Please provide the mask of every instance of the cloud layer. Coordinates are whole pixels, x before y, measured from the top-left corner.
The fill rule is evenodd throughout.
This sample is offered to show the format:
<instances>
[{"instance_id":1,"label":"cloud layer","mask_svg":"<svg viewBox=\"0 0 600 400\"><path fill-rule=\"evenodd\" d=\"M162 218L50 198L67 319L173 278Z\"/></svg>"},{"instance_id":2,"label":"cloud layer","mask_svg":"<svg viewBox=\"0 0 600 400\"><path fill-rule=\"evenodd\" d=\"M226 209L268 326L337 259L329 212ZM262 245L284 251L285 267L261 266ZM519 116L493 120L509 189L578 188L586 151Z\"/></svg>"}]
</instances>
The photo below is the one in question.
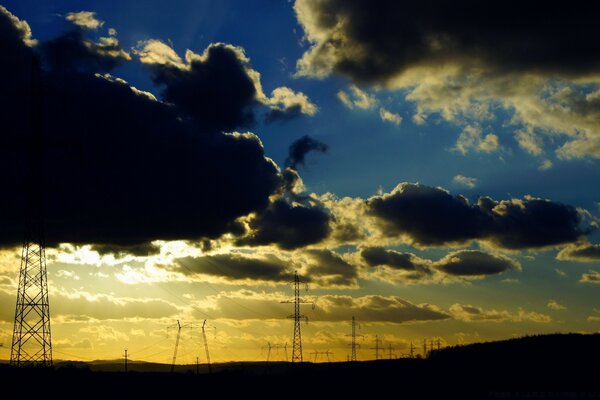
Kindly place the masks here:
<instances>
[{"instance_id":1,"label":"cloud layer","mask_svg":"<svg viewBox=\"0 0 600 400\"><path fill-rule=\"evenodd\" d=\"M364 0L349 2L341 0L297 0L294 6L298 20L310 45L297 63L297 73L302 76L324 77L333 74L344 75L355 83L402 90L406 93L405 99L415 104L414 122L424 124L430 114L437 114L447 121L476 130L499 114L494 111L501 107L509 116L504 122L505 127L513 131L515 138L524 150L537 155L543 154L546 140L559 136L567 139L555 151L562 158L600 157L600 63L598 37L600 33L594 18L593 8L586 2L571 3L560 8L521 4L517 7L509 4L478 4L469 0L450 3L441 1L407 4L387 0L375 3ZM488 152L498 147L497 135L491 134L474 141L472 148ZM457 150L466 151L465 143L459 139Z\"/></svg>"}]
</instances>

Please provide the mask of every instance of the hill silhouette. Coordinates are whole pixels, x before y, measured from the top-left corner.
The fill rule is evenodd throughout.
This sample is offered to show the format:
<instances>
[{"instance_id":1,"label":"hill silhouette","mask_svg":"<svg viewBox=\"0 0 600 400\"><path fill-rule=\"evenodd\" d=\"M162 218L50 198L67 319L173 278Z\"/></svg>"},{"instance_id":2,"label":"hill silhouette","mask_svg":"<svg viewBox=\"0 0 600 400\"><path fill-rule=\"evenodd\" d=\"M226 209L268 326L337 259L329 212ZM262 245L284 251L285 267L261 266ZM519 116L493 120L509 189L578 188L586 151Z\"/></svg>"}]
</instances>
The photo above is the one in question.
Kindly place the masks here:
<instances>
[{"instance_id":1,"label":"hill silhouette","mask_svg":"<svg viewBox=\"0 0 600 400\"><path fill-rule=\"evenodd\" d=\"M59 362L53 369L15 368L8 365L0 365L0 376L13 387L22 387L32 383L65 389L67 395L87 393L109 397L129 395L138 398L190 393L222 395L227 397L240 394L252 398L279 398L290 394L295 397L353 396L364 394L377 397L445 399L454 398L600 398L599 360L600 352L600 334L555 334L452 347L433 352L428 359L403 359L353 362L291 364L280 362L246 362L215 364L211 375L202 369L198 375L194 374L195 366L178 366L176 373L170 374L168 364L132 362L129 373L123 373L123 362L97 361L91 363L73 362Z\"/></svg>"}]
</instances>

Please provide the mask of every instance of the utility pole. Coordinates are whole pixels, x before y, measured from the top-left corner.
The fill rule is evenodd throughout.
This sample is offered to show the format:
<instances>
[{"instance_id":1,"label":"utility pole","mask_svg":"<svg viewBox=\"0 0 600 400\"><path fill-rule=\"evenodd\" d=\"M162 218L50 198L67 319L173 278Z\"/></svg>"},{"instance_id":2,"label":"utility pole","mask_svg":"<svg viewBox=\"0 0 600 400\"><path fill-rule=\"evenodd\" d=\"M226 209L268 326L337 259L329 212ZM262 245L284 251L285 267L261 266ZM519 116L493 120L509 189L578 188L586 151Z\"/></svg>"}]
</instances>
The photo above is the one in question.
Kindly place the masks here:
<instances>
[{"instance_id":1,"label":"utility pole","mask_svg":"<svg viewBox=\"0 0 600 400\"><path fill-rule=\"evenodd\" d=\"M27 192L25 231L21 255L20 267L10 359L10 363L16 366L31 365L52 366L52 352L50 314L45 247L43 200L43 150L44 146L43 123L43 108L41 68L38 57L33 57L32 64L31 122L27 164L29 171L25 185Z\"/></svg>"},{"instance_id":2,"label":"utility pole","mask_svg":"<svg viewBox=\"0 0 600 400\"><path fill-rule=\"evenodd\" d=\"M439 351L441 348L441 341L439 337L437 340L437 350Z\"/></svg>"},{"instance_id":3,"label":"utility pole","mask_svg":"<svg viewBox=\"0 0 600 400\"><path fill-rule=\"evenodd\" d=\"M375 347L373 348L371 348L371 350L375 350L375 359L378 360L379 360L379 352L381 348L380 346L381 342L381 341L378 337L378 335L376 335L375 338Z\"/></svg>"},{"instance_id":4,"label":"utility pole","mask_svg":"<svg viewBox=\"0 0 600 400\"><path fill-rule=\"evenodd\" d=\"M434 348L434 340L432 339L430 339L430 352L433 352Z\"/></svg>"},{"instance_id":5,"label":"utility pole","mask_svg":"<svg viewBox=\"0 0 600 400\"><path fill-rule=\"evenodd\" d=\"M301 330L301 325L300 321L305 320L308 324L308 317L301 314L300 309L301 304L305 304L312 303L314 308L314 302L305 301L304 299L300 297L300 280L297 271L294 272L294 298L295 299L281 302L282 303L294 303L294 314L287 317L294 320L294 332L293 339L292 362L303 362L303 360Z\"/></svg>"},{"instance_id":6,"label":"utility pole","mask_svg":"<svg viewBox=\"0 0 600 400\"><path fill-rule=\"evenodd\" d=\"M210 358L209 351L206 334L205 331L206 320L204 320L202 327L202 333L203 339L206 355L207 361L207 365L209 373L212 373Z\"/></svg>"},{"instance_id":7,"label":"utility pole","mask_svg":"<svg viewBox=\"0 0 600 400\"><path fill-rule=\"evenodd\" d=\"M427 343L426 339L423 339L423 357L426 358L427 358Z\"/></svg>"},{"instance_id":8,"label":"utility pole","mask_svg":"<svg viewBox=\"0 0 600 400\"><path fill-rule=\"evenodd\" d=\"M411 359L414 358L414 354L415 346L414 347L412 340L410 343L410 357Z\"/></svg>"},{"instance_id":9,"label":"utility pole","mask_svg":"<svg viewBox=\"0 0 600 400\"><path fill-rule=\"evenodd\" d=\"M175 366L176 362L176 358L179 344L181 332L182 327L179 320L177 320L177 331L176 340L172 362L170 372L173 373L174 371Z\"/></svg>"},{"instance_id":10,"label":"utility pole","mask_svg":"<svg viewBox=\"0 0 600 400\"><path fill-rule=\"evenodd\" d=\"M129 372L128 371L128 351L126 348L124 351L124 365L125 373Z\"/></svg>"},{"instance_id":11,"label":"utility pole","mask_svg":"<svg viewBox=\"0 0 600 400\"><path fill-rule=\"evenodd\" d=\"M351 332L351 334L345 336L350 336L351 338L351 354L349 357L349 361L357 361L357 353L356 349L358 345L359 349L360 347L359 343L357 346L356 341L356 336L364 336L362 335L357 335L356 332L356 321L354 316L352 316L351 327L352 327Z\"/></svg>"}]
</instances>

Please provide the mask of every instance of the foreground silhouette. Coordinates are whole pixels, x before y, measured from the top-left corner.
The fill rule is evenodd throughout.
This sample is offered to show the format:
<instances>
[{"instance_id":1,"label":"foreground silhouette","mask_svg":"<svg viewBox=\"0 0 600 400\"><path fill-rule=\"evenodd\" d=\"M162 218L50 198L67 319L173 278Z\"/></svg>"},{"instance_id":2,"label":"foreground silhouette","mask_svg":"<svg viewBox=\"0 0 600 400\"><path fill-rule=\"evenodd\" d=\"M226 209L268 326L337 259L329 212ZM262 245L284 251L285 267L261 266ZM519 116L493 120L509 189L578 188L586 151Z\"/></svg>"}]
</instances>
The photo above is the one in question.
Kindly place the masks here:
<instances>
[{"instance_id":1,"label":"foreground silhouette","mask_svg":"<svg viewBox=\"0 0 600 400\"><path fill-rule=\"evenodd\" d=\"M147 363L129 363L129 373L117 372L123 370L123 363L109 362L79 363L66 362L58 363L53 369L27 368L16 369L7 365L0 366L0 377L12 387L22 387L31 383L58 388L66 395L99 395L114 397L129 395L154 397L159 394L210 393L225 395L242 394L246 397L275 398L289 394L322 397L327 394L334 396L369 393L377 397L410 398L504 398L574 398L599 398L600 392L599 366L600 346L600 335L556 334L515 339L448 348L433 352L428 359L407 359L316 364L308 363L299 364L255 362L217 364L213 368L214 374L194 374L195 366L181 366L175 371L188 372L170 374L168 365Z\"/></svg>"}]
</instances>

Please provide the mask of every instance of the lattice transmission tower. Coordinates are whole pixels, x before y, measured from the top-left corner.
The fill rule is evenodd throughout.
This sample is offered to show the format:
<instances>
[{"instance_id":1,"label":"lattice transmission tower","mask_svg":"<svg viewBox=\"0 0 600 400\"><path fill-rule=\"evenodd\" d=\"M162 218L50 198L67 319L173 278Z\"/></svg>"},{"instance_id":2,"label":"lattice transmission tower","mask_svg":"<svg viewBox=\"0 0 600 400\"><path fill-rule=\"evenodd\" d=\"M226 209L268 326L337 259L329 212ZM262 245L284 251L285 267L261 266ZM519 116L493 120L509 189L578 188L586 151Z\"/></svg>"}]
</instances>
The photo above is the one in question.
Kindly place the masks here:
<instances>
[{"instance_id":1,"label":"lattice transmission tower","mask_svg":"<svg viewBox=\"0 0 600 400\"><path fill-rule=\"evenodd\" d=\"M301 320L305 320L308 324L308 317L301 314L301 309L300 311L301 304L312 304L314 309L314 301L307 301L300 297L300 280L296 270L294 276L294 298L295 299L281 302L282 303L294 303L294 314L287 317L294 320L293 348L292 349L292 362L303 362L302 342L301 331Z\"/></svg>"},{"instance_id":2,"label":"lattice transmission tower","mask_svg":"<svg viewBox=\"0 0 600 400\"><path fill-rule=\"evenodd\" d=\"M20 366L33 364L47 366L52 366L52 354L51 333L45 246L42 179L44 138L43 137L43 121L42 112L43 106L41 72L39 60L34 58L32 64L32 114L30 124L30 137L27 141L28 171L27 183L27 197L24 239L21 256L19 280L16 304L10 361L12 365Z\"/></svg>"}]
</instances>

